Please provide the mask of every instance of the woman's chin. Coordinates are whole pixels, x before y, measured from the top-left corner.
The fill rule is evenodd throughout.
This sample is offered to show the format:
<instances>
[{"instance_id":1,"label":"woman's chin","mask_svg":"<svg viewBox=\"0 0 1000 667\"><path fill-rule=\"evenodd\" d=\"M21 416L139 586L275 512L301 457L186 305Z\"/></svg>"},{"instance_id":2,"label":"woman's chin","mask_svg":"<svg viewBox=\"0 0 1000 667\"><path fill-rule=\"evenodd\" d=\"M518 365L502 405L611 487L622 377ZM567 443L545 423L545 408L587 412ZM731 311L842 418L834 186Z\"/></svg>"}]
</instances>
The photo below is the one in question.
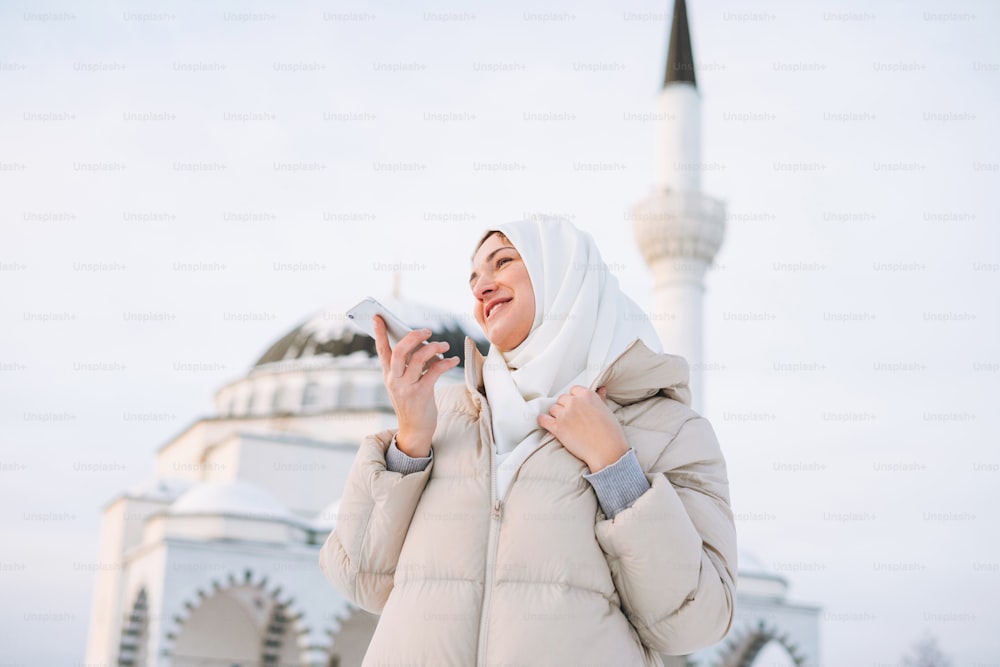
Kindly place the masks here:
<instances>
[{"instance_id":1,"label":"woman's chin","mask_svg":"<svg viewBox=\"0 0 1000 667\"><path fill-rule=\"evenodd\" d=\"M500 328L495 329L490 329L487 333L488 340L501 351L505 352L512 348L509 345L509 336Z\"/></svg>"},{"instance_id":2,"label":"woman's chin","mask_svg":"<svg viewBox=\"0 0 1000 667\"><path fill-rule=\"evenodd\" d=\"M498 329L487 332L487 339L502 352L508 352L512 350L522 343L526 339L526 334L519 337L511 335L511 332L504 330L502 331Z\"/></svg>"}]
</instances>

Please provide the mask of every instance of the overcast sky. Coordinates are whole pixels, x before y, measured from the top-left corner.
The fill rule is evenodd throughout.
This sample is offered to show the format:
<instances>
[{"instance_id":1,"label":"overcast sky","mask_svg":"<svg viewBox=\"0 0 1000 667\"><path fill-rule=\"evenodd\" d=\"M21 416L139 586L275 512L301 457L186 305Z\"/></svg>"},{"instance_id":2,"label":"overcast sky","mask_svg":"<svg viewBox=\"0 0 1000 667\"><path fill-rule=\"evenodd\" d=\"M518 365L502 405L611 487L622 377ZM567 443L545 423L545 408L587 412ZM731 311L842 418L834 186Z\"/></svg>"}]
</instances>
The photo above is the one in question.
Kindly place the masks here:
<instances>
[{"instance_id":1,"label":"overcast sky","mask_svg":"<svg viewBox=\"0 0 1000 667\"><path fill-rule=\"evenodd\" d=\"M540 212L565 215L593 234L626 291L649 308L652 281L635 244L627 211L651 188L653 123L629 115L650 113L663 76L669 7L666 2L486 3L191 3L77 5L15 1L0 7L0 318L0 487L4 544L0 551L2 658L17 665L75 665L83 656L93 585L101 507L117 493L151 476L154 451L199 417L211 415L214 390L244 374L273 341L321 308L389 292L391 263L403 263L402 296L459 311L472 311L466 280L472 244L486 226ZM892 665L927 630L958 665L994 662L1000 653L1000 546L998 421L1000 256L999 206L1000 6L993 2L755 3L690 0L689 14L703 108L703 189L727 203L726 240L706 281L705 334L705 407L726 453L741 545L789 579L791 601L821 606L824 665ZM175 363L211 364L211 370L176 371ZM46 613L63 614L66 621L28 620ZM70 513L72 519L40 520L45 513Z\"/></svg>"}]
</instances>

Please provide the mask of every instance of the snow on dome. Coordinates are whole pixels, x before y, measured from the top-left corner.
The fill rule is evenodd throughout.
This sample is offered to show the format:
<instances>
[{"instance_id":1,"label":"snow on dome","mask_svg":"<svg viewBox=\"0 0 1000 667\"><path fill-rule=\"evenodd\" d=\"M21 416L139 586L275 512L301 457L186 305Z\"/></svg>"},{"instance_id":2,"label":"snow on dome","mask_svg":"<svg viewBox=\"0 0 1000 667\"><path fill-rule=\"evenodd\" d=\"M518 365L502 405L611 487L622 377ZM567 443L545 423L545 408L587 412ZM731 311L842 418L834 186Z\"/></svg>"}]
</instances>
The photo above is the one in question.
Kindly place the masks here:
<instances>
[{"instance_id":1,"label":"snow on dome","mask_svg":"<svg viewBox=\"0 0 1000 667\"><path fill-rule=\"evenodd\" d=\"M199 483L193 488L186 492L169 507L168 513L172 515L202 515L206 514L229 515L282 520L299 523L297 519L266 489L248 482L237 480L225 480Z\"/></svg>"},{"instance_id":2,"label":"snow on dome","mask_svg":"<svg viewBox=\"0 0 1000 667\"><path fill-rule=\"evenodd\" d=\"M321 511L314 519L314 524L319 528L332 531L335 528L340 505L340 499L337 499Z\"/></svg>"},{"instance_id":3,"label":"snow on dome","mask_svg":"<svg viewBox=\"0 0 1000 667\"><path fill-rule=\"evenodd\" d=\"M766 566L762 560L755 554L745 550L742 547L738 547L738 568L740 572L766 574L772 575L776 573Z\"/></svg>"},{"instance_id":4,"label":"snow on dome","mask_svg":"<svg viewBox=\"0 0 1000 667\"><path fill-rule=\"evenodd\" d=\"M283 361L300 361L318 357L329 359L359 355L369 358L377 357L373 339L356 328L346 316L346 312L365 296L361 295L347 302L340 302L311 316L270 346L253 366L257 367ZM432 305L405 300L391 296L376 296L377 300L413 328L430 328L434 333L432 339L449 342L451 350L461 354L464 349L464 340L467 335L472 337L484 355L488 352L489 343L473 317L471 301L465 311L449 311Z\"/></svg>"},{"instance_id":5,"label":"snow on dome","mask_svg":"<svg viewBox=\"0 0 1000 667\"><path fill-rule=\"evenodd\" d=\"M153 477L128 489L125 495L146 500L165 502L172 502L183 493L191 488L195 482L187 478L175 477Z\"/></svg>"}]
</instances>

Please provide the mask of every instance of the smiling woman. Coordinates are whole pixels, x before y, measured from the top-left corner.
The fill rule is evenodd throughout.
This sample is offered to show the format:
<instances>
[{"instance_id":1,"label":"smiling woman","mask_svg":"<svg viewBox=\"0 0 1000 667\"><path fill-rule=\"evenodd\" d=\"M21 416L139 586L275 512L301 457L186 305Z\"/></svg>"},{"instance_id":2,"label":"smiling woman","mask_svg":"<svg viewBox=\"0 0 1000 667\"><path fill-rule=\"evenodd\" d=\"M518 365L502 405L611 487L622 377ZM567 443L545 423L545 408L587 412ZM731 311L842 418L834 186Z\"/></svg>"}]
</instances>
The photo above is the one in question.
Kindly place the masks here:
<instances>
[{"instance_id":1,"label":"smiling woman","mask_svg":"<svg viewBox=\"0 0 1000 667\"><path fill-rule=\"evenodd\" d=\"M470 277L470 287L475 298L474 317L493 344L503 352L512 350L523 341L531 330L535 313L535 300L530 277L526 266L520 254L507 237L500 231L490 231L479 243L472 261L474 269Z\"/></svg>"},{"instance_id":2,"label":"smiling woman","mask_svg":"<svg viewBox=\"0 0 1000 667\"><path fill-rule=\"evenodd\" d=\"M483 234L473 253L470 280L475 316L492 344L485 358L469 337L465 345L465 384L435 387L435 380L455 363L438 360L421 376L420 366L447 348L439 343L421 345L431 333L413 331L391 349L382 323L376 318L376 342L384 379L401 425L368 436L358 451L341 500L338 522L320 552L320 568L339 591L362 609L381 615L363 665L410 662L425 665L551 664L664 665L660 654L684 655L722 640L734 621L737 549L725 461L711 425L691 408L687 361L664 351L647 316L618 286L589 235L563 219L507 222Z\"/></svg>"}]
</instances>

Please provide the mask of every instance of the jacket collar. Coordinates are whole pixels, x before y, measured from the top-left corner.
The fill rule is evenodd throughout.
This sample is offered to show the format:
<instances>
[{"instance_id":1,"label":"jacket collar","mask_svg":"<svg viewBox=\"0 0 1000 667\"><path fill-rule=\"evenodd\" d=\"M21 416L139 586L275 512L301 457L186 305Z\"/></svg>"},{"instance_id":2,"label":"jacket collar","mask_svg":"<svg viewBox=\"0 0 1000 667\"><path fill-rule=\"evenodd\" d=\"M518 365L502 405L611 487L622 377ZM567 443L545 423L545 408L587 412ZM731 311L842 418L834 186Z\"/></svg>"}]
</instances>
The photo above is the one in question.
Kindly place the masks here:
<instances>
[{"instance_id":1,"label":"jacket collar","mask_svg":"<svg viewBox=\"0 0 1000 667\"><path fill-rule=\"evenodd\" d=\"M640 338L636 338L602 373L589 388L593 390L606 385L608 398L620 405L627 405L661 393L690 407L691 403L691 391L689 385L689 365L686 359L679 355L653 352ZM467 390L474 396L478 394L485 396L485 390L482 370L485 358L469 335L465 337L465 378Z\"/></svg>"}]
</instances>

